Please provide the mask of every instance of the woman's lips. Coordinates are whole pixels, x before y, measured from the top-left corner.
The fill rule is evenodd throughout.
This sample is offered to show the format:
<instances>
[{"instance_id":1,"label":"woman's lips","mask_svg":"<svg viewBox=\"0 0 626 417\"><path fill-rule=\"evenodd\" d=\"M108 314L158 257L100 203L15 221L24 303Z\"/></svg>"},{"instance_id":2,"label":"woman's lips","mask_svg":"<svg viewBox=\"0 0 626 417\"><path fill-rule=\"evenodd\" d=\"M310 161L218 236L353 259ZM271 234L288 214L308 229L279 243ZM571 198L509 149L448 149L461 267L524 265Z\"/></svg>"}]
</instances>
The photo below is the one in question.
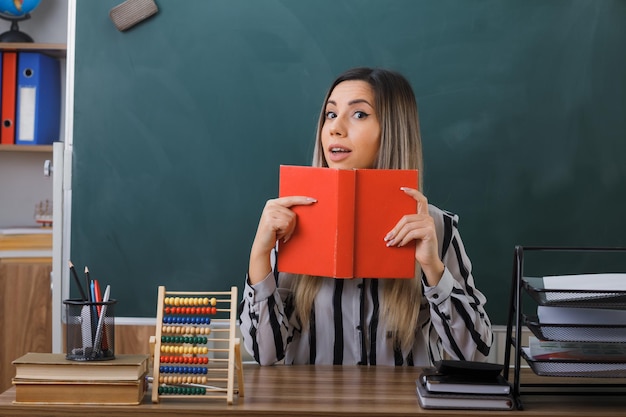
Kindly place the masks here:
<instances>
[{"instance_id":1,"label":"woman's lips","mask_svg":"<svg viewBox=\"0 0 626 417\"><path fill-rule=\"evenodd\" d=\"M338 162L343 160L349 157L351 153L351 150L347 148L340 146L329 146L327 155L328 159L334 162Z\"/></svg>"}]
</instances>

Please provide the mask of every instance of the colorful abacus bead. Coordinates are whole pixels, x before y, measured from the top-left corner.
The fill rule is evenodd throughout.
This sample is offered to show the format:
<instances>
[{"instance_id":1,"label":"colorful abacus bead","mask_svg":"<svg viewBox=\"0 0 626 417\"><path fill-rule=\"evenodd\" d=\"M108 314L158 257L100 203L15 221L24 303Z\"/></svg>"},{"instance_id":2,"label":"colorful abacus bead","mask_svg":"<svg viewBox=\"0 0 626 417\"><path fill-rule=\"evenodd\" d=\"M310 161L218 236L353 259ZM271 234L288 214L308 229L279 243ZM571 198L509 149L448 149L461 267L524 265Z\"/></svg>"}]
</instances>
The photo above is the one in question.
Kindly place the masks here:
<instances>
[{"instance_id":1,"label":"colorful abacus bead","mask_svg":"<svg viewBox=\"0 0 626 417\"><path fill-rule=\"evenodd\" d=\"M164 395L206 395L206 389L201 387L190 387L168 386L159 386L158 390L159 394Z\"/></svg>"}]
</instances>

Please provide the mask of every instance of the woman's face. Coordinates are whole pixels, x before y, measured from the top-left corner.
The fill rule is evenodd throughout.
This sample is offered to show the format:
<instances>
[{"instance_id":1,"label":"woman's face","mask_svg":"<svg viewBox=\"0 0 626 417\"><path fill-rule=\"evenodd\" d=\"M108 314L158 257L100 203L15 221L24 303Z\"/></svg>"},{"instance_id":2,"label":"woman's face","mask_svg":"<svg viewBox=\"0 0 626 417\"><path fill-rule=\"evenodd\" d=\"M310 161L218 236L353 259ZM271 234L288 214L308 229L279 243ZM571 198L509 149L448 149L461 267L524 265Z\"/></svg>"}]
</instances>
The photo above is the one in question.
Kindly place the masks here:
<instances>
[{"instance_id":1,"label":"woman's face","mask_svg":"<svg viewBox=\"0 0 626 417\"><path fill-rule=\"evenodd\" d=\"M329 167L342 169L369 168L373 167L379 150L381 130L374 106L374 93L370 85L366 81L355 80L340 82L333 90L326 104L325 113L325 118L321 133L321 139L324 155Z\"/></svg>"}]
</instances>

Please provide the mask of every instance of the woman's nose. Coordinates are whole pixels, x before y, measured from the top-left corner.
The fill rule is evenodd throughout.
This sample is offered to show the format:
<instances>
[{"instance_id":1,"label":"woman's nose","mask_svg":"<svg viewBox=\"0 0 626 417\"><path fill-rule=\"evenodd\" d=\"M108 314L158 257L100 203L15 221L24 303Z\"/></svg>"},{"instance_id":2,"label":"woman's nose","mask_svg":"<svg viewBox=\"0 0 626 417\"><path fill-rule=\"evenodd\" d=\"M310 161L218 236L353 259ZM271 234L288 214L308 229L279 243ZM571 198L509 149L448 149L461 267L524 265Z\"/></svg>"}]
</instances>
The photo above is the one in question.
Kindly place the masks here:
<instances>
[{"instance_id":1,"label":"woman's nose","mask_svg":"<svg viewBox=\"0 0 626 417\"><path fill-rule=\"evenodd\" d=\"M345 136L346 132L344 124L340 117L336 117L338 118L332 119L332 120L330 128L330 134L333 136L341 136L339 137Z\"/></svg>"}]
</instances>

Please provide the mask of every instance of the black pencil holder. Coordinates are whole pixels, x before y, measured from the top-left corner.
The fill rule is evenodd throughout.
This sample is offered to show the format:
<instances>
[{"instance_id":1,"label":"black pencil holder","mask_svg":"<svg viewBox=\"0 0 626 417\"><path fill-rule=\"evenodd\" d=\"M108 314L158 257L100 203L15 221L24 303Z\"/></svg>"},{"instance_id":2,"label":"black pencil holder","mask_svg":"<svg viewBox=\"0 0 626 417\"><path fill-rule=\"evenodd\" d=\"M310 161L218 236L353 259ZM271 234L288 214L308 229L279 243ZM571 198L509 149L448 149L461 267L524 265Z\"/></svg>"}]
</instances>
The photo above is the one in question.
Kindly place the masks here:
<instances>
[{"instance_id":1,"label":"black pencil holder","mask_svg":"<svg viewBox=\"0 0 626 417\"><path fill-rule=\"evenodd\" d=\"M98 361L114 359L115 334L114 327L114 307L117 300L111 300L100 302L90 302L82 300L69 299L62 301L65 305L67 322L66 331L66 359L77 361Z\"/></svg>"}]
</instances>

